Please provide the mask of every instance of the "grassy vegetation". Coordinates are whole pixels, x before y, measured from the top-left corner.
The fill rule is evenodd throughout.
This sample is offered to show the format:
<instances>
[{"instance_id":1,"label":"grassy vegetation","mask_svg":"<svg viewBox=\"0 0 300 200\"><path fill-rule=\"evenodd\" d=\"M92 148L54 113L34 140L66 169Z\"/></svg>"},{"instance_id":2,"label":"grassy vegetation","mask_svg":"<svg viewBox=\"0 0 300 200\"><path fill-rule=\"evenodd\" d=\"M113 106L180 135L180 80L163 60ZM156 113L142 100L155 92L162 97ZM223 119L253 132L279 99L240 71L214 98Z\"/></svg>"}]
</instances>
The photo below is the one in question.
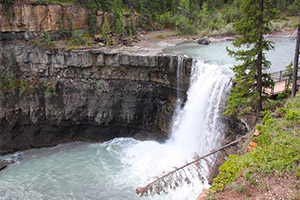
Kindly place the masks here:
<instances>
[{"instance_id":1,"label":"grassy vegetation","mask_svg":"<svg viewBox=\"0 0 300 200\"><path fill-rule=\"evenodd\" d=\"M235 155L230 155L228 160L219 168L220 172L218 176L214 179L214 183L211 188L213 190L222 190L229 184L235 181L239 176L243 175L249 183L255 182L251 177L253 176L270 175L274 173L281 175L286 172L294 174L299 181L300 178L300 97L289 99L283 108L277 108L275 112L266 112L262 124L257 125L257 129L261 134L257 137L258 147L247 154L241 156Z\"/></svg>"},{"instance_id":2,"label":"grassy vegetation","mask_svg":"<svg viewBox=\"0 0 300 200\"><path fill-rule=\"evenodd\" d=\"M290 21L291 21L294 26L297 26L299 22L299 16L291 16L286 18Z\"/></svg>"},{"instance_id":3,"label":"grassy vegetation","mask_svg":"<svg viewBox=\"0 0 300 200\"><path fill-rule=\"evenodd\" d=\"M170 33L160 34L156 36L157 38L162 39L163 39L176 36L180 36L182 34L179 32L175 32L177 33Z\"/></svg>"},{"instance_id":4,"label":"grassy vegetation","mask_svg":"<svg viewBox=\"0 0 300 200\"><path fill-rule=\"evenodd\" d=\"M21 78L14 78L13 76L9 75L7 76L9 77L2 77L2 79L0 82L0 88L1 92L9 94L16 94L20 97L24 95L29 95L27 96L33 97L33 95L37 89L41 87L41 85L43 86L44 90L45 97L47 97L51 96L51 94L55 92L56 86L56 82L52 81L45 81L42 85L42 82L38 79L28 80Z\"/></svg>"},{"instance_id":5,"label":"grassy vegetation","mask_svg":"<svg viewBox=\"0 0 300 200\"><path fill-rule=\"evenodd\" d=\"M32 47L41 47L50 49L50 48L54 47L55 43L53 40L52 41L48 32L45 32L44 38L35 38L31 40L30 39L30 43L34 46Z\"/></svg>"},{"instance_id":6,"label":"grassy vegetation","mask_svg":"<svg viewBox=\"0 0 300 200\"><path fill-rule=\"evenodd\" d=\"M42 2L48 4L63 5L74 5L77 4L73 1L75 0L43 0ZM41 2L40 0L31 0L32 4L33 3Z\"/></svg>"},{"instance_id":7,"label":"grassy vegetation","mask_svg":"<svg viewBox=\"0 0 300 200\"><path fill-rule=\"evenodd\" d=\"M273 32L280 31L284 29L285 28L293 28L294 26L293 22L289 20L285 20L286 19L282 20L279 20L271 21L270 28L272 33Z\"/></svg>"}]
</instances>

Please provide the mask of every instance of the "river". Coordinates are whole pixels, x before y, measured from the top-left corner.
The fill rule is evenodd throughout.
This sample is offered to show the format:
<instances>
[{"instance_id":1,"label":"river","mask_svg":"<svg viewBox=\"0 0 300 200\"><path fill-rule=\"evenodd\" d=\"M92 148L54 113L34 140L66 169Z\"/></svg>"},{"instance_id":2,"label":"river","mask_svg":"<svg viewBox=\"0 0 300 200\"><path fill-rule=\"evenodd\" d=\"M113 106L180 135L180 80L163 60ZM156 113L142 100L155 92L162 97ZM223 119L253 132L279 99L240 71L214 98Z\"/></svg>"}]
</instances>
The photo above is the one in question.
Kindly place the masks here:
<instances>
[{"instance_id":1,"label":"river","mask_svg":"<svg viewBox=\"0 0 300 200\"><path fill-rule=\"evenodd\" d=\"M181 54L196 58L200 60L208 61L210 62L214 62L220 65L229 65L238 64L238 62L233 58L229 56L226 50L226 46L230 49L235 49L233 46L231 41L227 41L223 41L213 42L208 45L200 45L195 42L193 43L186 43L171 47L165 49L164 52L169 53ZM266 57L271 63L271 68L266 71L271 72L275 72L286 69L284 68L294 60L294 54L296 42L296 39L292 38L281 38L269 38L270 41L274 42L274 50L269 50L271 51L266 52Z\"/></svg>"},{"instance_id":2,"label":"river","mask_svg":"<svg viewBox=\"0 0 300 200\"><path fill-rule=\"evenodd\" d=\"M223 129L224 123L222 109L231 84L230 80L234 76L229 67L236 62L226 55L225 47L231 43L226 41L214 43L207 46L200 46L196 44L184 44L165 50L177 54L185 54L199 59L193 65L191 81L191 85L184 108L178 110L177 114L174 118L173 130L169 140L162 144L152 141L140 141L130 138L119 138L103 143L95 143L77 142L59 145L50 148L34 149L0 157L0 159L17 159L16 163L9 166L0 173L0 199L7 200L13 199L36 200L44 199L49 200L129 200L142 199L135 194L135 187L144 186L155 177L184 164L192 159L195 154L202 155L220 146L219 140L224 137ZM193 180L193 184L184 185L176 190L165 194L141 198L144 199L173 200L185 200L196 199L203 188L208 187L207 180L203 184L197 180ZM272 71L280 70L292 60L294 40L280 39L276 43L276 52L269 55L273 63ZM211 157L210 162L215 161Z\"/></svg>"}]
</instances>

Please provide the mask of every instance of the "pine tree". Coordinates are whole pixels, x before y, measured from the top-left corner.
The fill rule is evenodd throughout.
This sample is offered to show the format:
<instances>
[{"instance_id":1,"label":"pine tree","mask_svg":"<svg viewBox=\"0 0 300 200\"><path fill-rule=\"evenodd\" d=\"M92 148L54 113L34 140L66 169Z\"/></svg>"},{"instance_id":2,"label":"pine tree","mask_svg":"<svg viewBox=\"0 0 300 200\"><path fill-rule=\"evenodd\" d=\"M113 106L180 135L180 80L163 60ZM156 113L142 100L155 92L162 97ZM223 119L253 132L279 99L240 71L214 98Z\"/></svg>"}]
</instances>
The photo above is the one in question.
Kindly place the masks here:
<instances>
[{"instance_id":1,"label":"pine tree","mask_svg":"<svg viewBox=\"0 0 300 200\"><path fill-rule=\"evenodd\" d=\"M208 26L209 19L210 15L209 16L208 6L206 2L205 1L202 5L201 10L199 14L199 18L201 19L201 27L204 28Z\"/></svg>"},{"instance_id":2,"label":"pine tree","mask_svg":"<svg viewBox=\"0 0 300 200\"><path fill-rule=\"evenodd\" d=\"M244 0L241 9L241 19L235 22L233 26L236 33L239 35L233 43L235 47L239 48L239 50L230 50L227 48L229 55L233 56L237 61L241 61L241 64L237 65L232 68L235 74L235 77L233 81L234 85L228 98L228 105L225 114L231 115L237 113L243 114L248 111L251 112L255 111L258 115L262 110L262 103L264 98L263 93L263 88L271 87L274 84L269 75L263 72L269 68L271 63L265 58L265 51L268 51L274 48L272 42L265 40L264 35L270 32L268 26L271 19L275 17L276 13L273 7L273 2L270 0Z\"/></svg>"},{"instance_id":3,"label":"pine tree","mask_svg":"<svg viewBox=\"0 0 300 200\"><path fill-rule=\"evenodd\" d=\"M170 10L173 15L176 14L177 7L176 4L176 0L171 0L170 3Z\"/></svg>"},{"instance_id":4,"label":"pine tree","mask_svg":"<svg viewBox=\"0 0 300 200\"><path fill-rule=\"evenodd\" d=\"M126 33L124 22L122 7L122 1L120 0L114 0L112 4L112 11L114 15L114 20L113 31L118 34L122 36Z\"/></svg>"},{"instance_id":5,"label":"pine tree","mask_svg":"<svg viewBox=\"0 0 300 200\"><path fill-rule=\"evenodd\" d=\"M110 45L110 26L108 22L107 18L105 15L105 20L103 25L102 26L102 34L105 39L106 45L106 47L109 47Z\"/></svg>"},{"instance_id":6,"label":"pine tree","mask_svg":"<svg viewBox=\"0 0 300 200\"><path fill-rule=\"evenodd\" d=\"M179 5L178 7L180 11L181 9L181 15L184 16L188 14L189 14L189 2L190 4L189 0L179 0Z\"/></svg>"},{"instance_id":7,"label":"pine tree","mask_svg":"<svg viewBox=\"0 0 300 200\"><path fill-rule=\"evenodd\" d=\"M299 55L300 32L300 14L299 17L299 21L297 31L297 36L295 52L294 61L293 71L292 82L292 97L295 97L296 96L297 88L297 81L298 71Z\"/></svg>"}]
</instances>

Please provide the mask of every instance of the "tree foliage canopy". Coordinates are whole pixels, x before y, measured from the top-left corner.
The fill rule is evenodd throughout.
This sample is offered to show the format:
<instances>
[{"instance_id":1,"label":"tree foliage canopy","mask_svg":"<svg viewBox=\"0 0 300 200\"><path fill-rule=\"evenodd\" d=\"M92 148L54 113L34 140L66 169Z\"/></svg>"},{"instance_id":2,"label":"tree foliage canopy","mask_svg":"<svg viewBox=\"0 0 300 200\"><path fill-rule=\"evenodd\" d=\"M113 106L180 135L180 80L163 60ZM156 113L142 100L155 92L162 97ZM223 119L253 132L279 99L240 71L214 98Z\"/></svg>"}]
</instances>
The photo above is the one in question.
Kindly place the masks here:
<instances>
[{"instance_id":1,"label":"tree foliage canopy","mask_svg":"<svg viewBox=\"0 0 300 200\"><path fill-rule=\"evenodd\" d=\"M91 14L90 19L90 25L93 27L95 18L91 15L95 15L95 10L100 10L112 12L116 12L116 6L118 14L123 13L136 12L140 17L141 21L146 18L148 25L152 26L154 22L160 22L164 27L177 28L187 33L196 33L196 29L207 29L208 32L213 32L214 30L225 29L226 25L236 20L240 19L241 11L242 10L241 6L244 0L38 0L41 2L50 3L73 4L83 6L89 9ZM273 7L278 9L284 15L294 15L299 13L299 8L298 6L299 0L275 0L270 1ZM1 3L6 4L13 0L0 0ZM184 29L179 27L184 26ZM92 32L96 30L91 29Z\"/></svg>"},{"instance_id":2,"label":"tree foliage canopy","mask_svg":"<svg viewBox=\"0 0 300 200\"><path fill-rule=\"evenodd\" d=\"M272 42L265 40L264 35L270 32L269 26L270 20L276 16L276 12L274 9L274 3L270 0L245 0L241 8L241 19L235 22L233 26L236 33L239 35L233 43L235 47L239 48L239 50L231 50L227 48L229 54L239 61L241 61L241 64L237 65L232 68L235 73L234 85L228 98L228 104L226 114L232 115L239 111L242 115L244 111L255 111L259 114L262 109L263 92L263 88L272 87L273 82L268 74L263 72L270 67L270 62L265 57L265 52L274 48Z\"/></svg>"}]
</instances>

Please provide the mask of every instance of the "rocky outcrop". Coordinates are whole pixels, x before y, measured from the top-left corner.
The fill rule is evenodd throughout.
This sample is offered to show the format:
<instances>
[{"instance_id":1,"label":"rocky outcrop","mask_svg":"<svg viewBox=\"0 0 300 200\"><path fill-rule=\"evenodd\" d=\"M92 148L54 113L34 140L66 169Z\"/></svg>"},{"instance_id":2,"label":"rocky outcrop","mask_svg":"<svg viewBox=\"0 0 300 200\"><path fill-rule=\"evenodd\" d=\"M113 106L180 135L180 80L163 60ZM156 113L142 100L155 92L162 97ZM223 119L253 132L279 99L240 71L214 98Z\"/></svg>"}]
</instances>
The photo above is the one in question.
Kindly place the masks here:
<instances>
[{"instance_id":1,"label":"rocky outcrop","mask_svg":"<svg viewBox=\"0 0 300 200\"><path fill-rule=\"evenodd\" d=\"M242 137L251 129L247 129L247 125L243 122L236 117L238 116L232 115L234 116L226 117L225 119L226 121L226 125L224 130L225 136L223 143L223 145L228 144L228 143L236 140ZM238 154L238 153L242 146L241 144L244 141L240 141L240 142L225 149L225 151L220 151L217 155L216 161L210 168L208 177L207 177L209 184L213 185L213 180L219 173L219 168L228 158L229 154Z\"/></svg>"},{"instance_id":2,"label":"rocky outcrop","mask_svg":"<svg viewBox=\"0 0 300 200\"><path fill-rule=\"evenodd\" d=\"M198 39L197 42L199 44L205 45L209 45L211 41L207 38L200 38L202 39Z\"/></svg>"},{"instance_id":3,"label":"rocky outcrop","mask_svg":"<svg viewBox=\"0 0 300 200\"><path fill-rule=\"evenodd\" d=\"M13 160L0 160L0 171L4 169L9 165L15 163L15 161Z\"/></svg>"},{"instance_id":4,"label":"rocky outcrop","mask_svg":"<svg viewBox=\"0 0 300 200\"><path fill-rule=\"evenodd\" d=\"M0 19L0 28L1 32L7 32L42 31L58 31L61 26L68 29L68 24L73 23L73 29L83 29L87 28L87 19L88 13L87 9L81 7L73 6L49 5L42 5L20 4L13 4L10 8L13 16L10 16L4 12L1 12ZM0 10L2 7L0 3Z\"/></svg>"},{"instance_id":5,"label":"rocky outcrop","mask_svg":"<svg viewBox=\"0 0 300 200\"><path fill-rule=\"evenodd\" d=\"M88 28L88 11L86 8L70 5L47 5L24 3L20 3L16 3L11 6L9 11L5 12L0 12L0 32L2 32L2 37L0 36L0 40L10 40L17 39L22 40L26 39L27 40L32 39L38 37L43 37L44 32L47 31L53 34L62 30L71 28L74 29L80 29L84 30ZM114 14L102 11L98 11L96 15L97 20L96 27L100 30L105 21L105 17L111 26L113 23L113 15ZM129 28L130 24L130 15L124 15L124 26ZM139 23L138 16L133 14L133 21L138 28ZM2 9L2 5L0 3L0 10Z\"/></svg>"},{"instance_id":6,"label":"rocky outcrop","mask_svg":"<svg viewBox=\"0 0 300 200\"><path fill-rule=\"evenodd\" d=\"M0 94L0 154L31 148L55 145L59 143L76 140L104 141L117 137L133 137L143 139L153 139L162 140L166 138L170 127L177 94L177 72L178 56L154 55L144 56L104 49L89 49L81 48L70 51L57 49L35 48L31 46L29 40L44 36L48 31L52 41L60 38L60 30L70 28L84 30L88 28L88 9L75 6L47 5L20 2L16 1L7 12L0 12L0 67L7 80L1 89ZM184 63L184 83L181 92L184 96L188 86L189 73L192 60L185 58ZM106 17L109 24L113 25L113 14L101 11L97 11L97 27L100 29ZM129 16L124 15L124 25L128 27L130 23ZM10 76L13 71L17 71L20 76L12 80ZM133 20L137 23L137 16L133 16ZM17 70L11 69L17 66Z\"/></svg>"},{"instance_id":7,"label":"rocky outcrop","mask_svg":"<svg viewBox=\"0 0 300 200\"><path fill-rule=\"evenodd\" d=\"M1 101L0 108L0 154L11 152L23 149L55 145L59 143L76 140L103 141L118 137L133 137L141 139L153 139L162 140L166 138L170 127L177 94L177 81L178 57L167 55L156 55L150 56L134 55L101 49L80 49L69 51L53 49L43 49L35 48L25 43L19 44L7 43L0 48L1 66L9 66L16 61L21 76L19 79L25 80L31 84L31 90L24 86L22 93L20 88L1 92L0 97ZM184 96L189 83L189 76L192 59L185 58L183 64L184 83L181 92ZM52 87L49 91L49 82Z\"/></svg>"}]
</instances>

